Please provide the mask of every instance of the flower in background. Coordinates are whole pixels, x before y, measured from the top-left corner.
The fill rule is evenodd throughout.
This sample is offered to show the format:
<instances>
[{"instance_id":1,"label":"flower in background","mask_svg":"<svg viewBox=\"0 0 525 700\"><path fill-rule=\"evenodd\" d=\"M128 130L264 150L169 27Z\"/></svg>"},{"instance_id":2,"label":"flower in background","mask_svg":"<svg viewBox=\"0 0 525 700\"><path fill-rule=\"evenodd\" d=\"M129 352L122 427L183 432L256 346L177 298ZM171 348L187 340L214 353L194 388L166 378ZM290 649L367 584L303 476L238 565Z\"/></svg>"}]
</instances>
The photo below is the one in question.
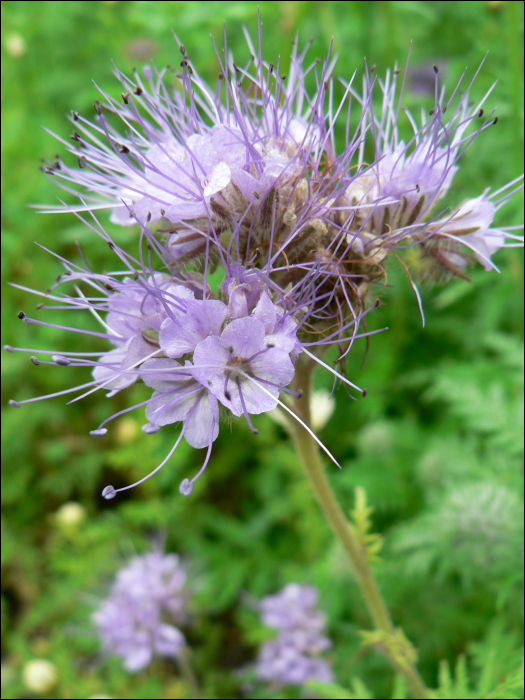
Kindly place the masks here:
<instances>
[{"instance_id":1,"label":"flower in background","mask_svg":"<svg viewBox=\"0 0 525 700\"><path fill-rule=\"evenodd\" d=\"M309 680L317 680L323 682L332 682L333 674L326 660L320 658L320 654L331 647L331 641L325 636L326 620L324 613L316 609L318 594L315 588L296 584L289 584L278 594L264 597L259 604L262 624L271 628L277 632L276 638L266 642L261 646L255 668L257 676L260 680L281 685L299 685Z\"/></svg>"},{"instance_id":2,"label":"flower in background","mask_svg":"<svg viewBox=\"0 0 525 700\"><path fill-rule=\"evenodd\" d=\"M92 616L104 653L120 657L127 671L137 672L147 667L154 657L177 658L186 644L185 637L177 626L188 623L187 606L186 573L179 557L174 554L165 555L160 552L153 552L133 558L129 564L118 572L109 594Z\"/></svg>"},{"instance_id":3,"label":"flower in background","mask_svg":"<svg viewBox=\"0 0 525 700\"><path fill-rule=\"evenodd\" d=\"M25 663L22 673L23 684L32 692L41 695L48 695L53 691L59 681L59 677L57 669L51 662L43 659L35 659Z\"/></svg>"}]
</instances>

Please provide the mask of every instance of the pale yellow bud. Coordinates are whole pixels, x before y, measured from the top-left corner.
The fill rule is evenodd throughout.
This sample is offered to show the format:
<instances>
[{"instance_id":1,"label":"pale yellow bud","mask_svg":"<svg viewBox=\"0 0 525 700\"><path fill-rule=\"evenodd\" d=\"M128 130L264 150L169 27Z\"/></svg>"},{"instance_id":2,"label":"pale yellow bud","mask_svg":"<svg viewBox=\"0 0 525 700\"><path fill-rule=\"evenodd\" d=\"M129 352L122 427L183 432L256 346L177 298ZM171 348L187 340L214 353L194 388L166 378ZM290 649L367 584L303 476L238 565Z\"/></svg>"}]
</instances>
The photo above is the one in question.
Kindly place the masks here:
<instances>
[{"instance_id":1,"label":"pale yellow bud","mask_svg":"<svg viewBox=\"0 0 525 700\"><path fill-rule=\"evenodd\" d=\"M334 412L336 403L335 400L326 389L321 389L312 393L310 408L311 414L311 426L313 431L316 432L322 429L326 424Z\"/></svg>"},{"instance_id":2,"label":"pale yellow bud","mask_svg":"<svg viewBox=\"0 0 525 700\"><path fill-rule=\"evenodd\" d=\"M76 502L67 502L58 509L55 516L56 522L60 529L64 531L70 531L75 530L83 524L86 518L86 512L83 506Z\"/></svg>"},{"instance_id":3,"label":"pale yellow bud","mask_svg":"<svg viewBox=\"0 0 525 700\"><path fill-rule=\"evenodd\" d=\"M25 54L27 49L25 40L21 35L17 34L10 34L6 39L5 45L7 53L12 57L16 58L20 57Z\"/></svg>"},{"instance_id":4,"label":"pale yellow bud","mask_svg":"<svg viewBox=\"0 0 525 700\"><path fill-rule=\"evenodd\" d=\"M139 429L136 421L130 418L123 418L117 422L116 429L116 439L119 444L124 445L132 442L137 436Z\"/></svg>"},{"instance_id":5,"label":"pale yellow bud","mask_svg":"<svg viewBox=\"0 0 525 700\"><path fill-rule=\"evenodd\" d=\"M50 693L59 681L58 672L55 666L49 661L42 659L36 659L26 663L23 668L22 677L24 685L31 691L38 694L43 695Z\"/></svg>"}]
</instances>

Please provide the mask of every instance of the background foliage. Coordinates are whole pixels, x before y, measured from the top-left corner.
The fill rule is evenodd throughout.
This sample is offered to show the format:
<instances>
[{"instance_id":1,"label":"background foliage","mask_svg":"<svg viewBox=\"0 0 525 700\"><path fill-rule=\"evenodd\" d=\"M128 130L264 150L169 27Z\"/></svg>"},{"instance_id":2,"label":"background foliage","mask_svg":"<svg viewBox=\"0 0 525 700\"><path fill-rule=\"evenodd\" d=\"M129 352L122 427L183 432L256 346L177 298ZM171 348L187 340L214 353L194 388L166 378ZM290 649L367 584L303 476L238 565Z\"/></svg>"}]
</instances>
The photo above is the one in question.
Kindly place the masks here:
<instances>
[{"instance_id":1,"label":"background foliage","mask_svg":"<svg viewBox=\"0 0 525 700\"><path fill-rule=\"evenodd\" d=\"M234 672L250 663L264 634L246 600L276 591L290 580L317 585L334 644L331 656L339 685L329 689L313 685L308 692L324 697L405 697L404 687L377 653L360 648L359 630L370 626L351 574L319 513L285 433L267 417L258 418L259 437L252 436L242 421L220 432L210 467L189 500L178 495L179 481L194 472L202 456L182 444L168 466L154 479L111 502L102 501L100 491L109 482L119 487L139 478L161 461L174 439L169 429L149 438L140 432L141 415L121 419L104 440L94 441L87 434L100 420L142 396L140 386L108 402L101 394L67 408L61 399L5 410L3 431L2 610L3 698L30 697L20 681L23 664L36 656L50 659L60 672L54 697L77 698L99 693L122 698L191 697L175 666L161 661L130 678L116 659L102 660L88 617L117 569L135 552L147 551L159 534L167 549L187 556L196 590L192 605L194 624L186 630L204 697L240 697L240 681ZM352 508L354 487L363 486L374 509L374 526L387 540L376 572L395 619L419 648L421 673L441 698L522 697L520 665L522 638L522 566L523 268L520 250L497 255L502 276L475 271L472 285L461 282L422 291L428 326L423 330L412 289L395 264L371 326L390 330L373 338L362 370L364 346L356 348L347 375L368 388L367 400L354 402L338 389L336 414L320 435L344 468L326 467L345 510ZM67 115L71 109L90 116L97 93L91 81L118 96L111 60L125 73L153 58L160 65L180 60L170 31L175 30L202 74L213 82L217 72L210 32L220 45L223 21L227 23L229 45L243 62L247 56L241 25L255 35L258 4L264 24L264 55L272 63L280 53L286 65L294 34L313 39L312 58L323 55L332 37L339 61L336 73L347 77L367 59L381 74L397 60L403 64L411 39L413 66L438 64L450 87L468 64L472 74L487 50L491 52L473 90L479 99L496 78L500 80L487 106L498 108L499 126L485 134L467 154L456 182L456 202L489 186L497 188L523 172L522 2L303 2L2 2L2 212L3 342L22 347L71 349L72 340L58 332L17 323L16 311L33 309L35 298L5 285L7 280L44 291L60 270L59 263L33 244L33 240L74 259L77 239L94 267L110 266L110 253L70 216L42 216L26 208L31 202L56 202L57 191L38 170L39 159L65 151L41 127L69 137ZM3 401L45 394L87 381L83 372L32 366L27 355L3 355ZM59 526L56 510L71 499L83 505L87 515L84 524L73 530ZM299 697L300 690L274 691L251 685L245 676L243 689L250 697ZM520 197L501 214L506 224L520 223ZM119 243L133 245L133 234L127 228L119 233ZM429 107L429 98L408 96L408 104ZM319 386L331 386L327 376L318 376Z\"/></svg>"}]
</instances>

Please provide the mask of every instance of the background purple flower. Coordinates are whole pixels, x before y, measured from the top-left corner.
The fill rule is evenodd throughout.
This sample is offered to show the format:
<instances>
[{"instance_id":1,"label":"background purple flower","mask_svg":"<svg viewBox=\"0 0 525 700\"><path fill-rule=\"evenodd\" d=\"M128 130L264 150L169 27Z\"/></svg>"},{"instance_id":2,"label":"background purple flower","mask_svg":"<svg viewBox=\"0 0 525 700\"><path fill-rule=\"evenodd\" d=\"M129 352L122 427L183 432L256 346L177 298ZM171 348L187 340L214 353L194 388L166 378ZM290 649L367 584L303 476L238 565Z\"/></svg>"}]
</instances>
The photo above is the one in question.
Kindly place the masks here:
<instances>
[{"instance_id":1,"label":"background purple flower","mask_svg":"<svg viewBox=\"0 0 525 700\"><path fill-rule=\"evenodd\" d=\"M164 555L158 551L132 558L130 564L119 571L108 596L92 615L104 652L121 658L127 671L136 672L145 669L155 656L176 658L185 645L185 637L176 625L186 624L188 620L186 609L187 595L185 570L176 554Z\"/></svg>"},{"instance_id":2,"label":"background purple flower","mask_svg":"<svg viewBox=\"0 0 525 700\"><path fill-rule=\"evenodd\" d=\"M279 594L264 597L259 604L261 615L261 623L277 631L277 637L261 646L256 664L256 674L260 680L281 685L294 684L299 685L311 679L330 683L333 679L333 674L326 660L319 658L319 654L331 647L331 641L324 635L326 624L325 615L317 609L318 594L315 588L296 584L288 584Z\"/></svg>"}]
</instances>

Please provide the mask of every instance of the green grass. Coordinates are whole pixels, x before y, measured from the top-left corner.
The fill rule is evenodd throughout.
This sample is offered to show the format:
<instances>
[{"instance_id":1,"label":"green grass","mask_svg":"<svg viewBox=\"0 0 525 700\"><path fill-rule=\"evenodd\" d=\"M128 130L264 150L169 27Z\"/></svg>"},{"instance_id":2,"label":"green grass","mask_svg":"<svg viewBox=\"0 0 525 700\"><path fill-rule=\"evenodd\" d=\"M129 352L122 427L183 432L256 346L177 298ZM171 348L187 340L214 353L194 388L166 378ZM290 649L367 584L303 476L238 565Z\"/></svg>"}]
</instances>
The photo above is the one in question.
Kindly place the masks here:
<instances>
[{"instance_id":1,"label":"green grass","mask_svg":"<svg viewBox=\"0 0 525 700\"><path fill-rule=\"evenodd\" d=\"M173 442L169 430L148 438L140 432L141 416L121 421L103 442L89 439L88 431L113 412L142 399L141 387L109 400L97 395L68 407L61 398L3 412L2 642L4 698L30 697L20 681L24 662L37 657L50 659L59 671L58 687L47 697L76 698L102 693L118 698L191 697L175 666L159 661L133 678L125 673L118 660L103 661L89 621L90 612L118 567L135 551L145 551L160 532L168 550L184 554L193 564L198 587L192 602L193 625L186 630L204 697L241 697L236 671L252 661L262 630L244 602L246 594L259 597L294 581L317 585L335 646L330 654L338 681L349 697L403 697L403 689L379 654L360 648L359 630L370 626L357 588L309 492L285 433L265 416L256 420L261 435L254 437L241 421L221 431L209 468L190 499L178 495L180 479L193 474L201 456L183 444L159 476L111 503L99 497L105 484L123 485L138 479L161 461ZM374 509L374 527L387 539L376 573L395 620L419 649L419 666L426 682L446 697L521 697L515 681L522 642L522 419L523 255L512 249L495 256L502 275L476 270L472 285L461 282L422 291L428 326L422 329L415 297L402 271L392 264L382 304L369 325L390 330L372 338L363 370L363 345L349 358L348 377L369 389L366 401L351 402L342 389L336 392L337 412L320 436L343 466L342 472L327 467L343 507L352 508L354 486L363 486ZM65 151L42 127L69 138L71 109L91 116L97 85L117 96L120 88L112 75L112 60L125 74L153 59L159 66L181 60L171 30L176 32L203 77L215 82L217 69L210 32L219 46L226 21L229 47L244 61L248 56L241 25L256 35L258 5L264 25L264 56L272 63L281 55L284 73L296 31L304 43L313 36L312 59L325 54L330 41L339 57L336 73L348 79L356 68L361 76L364 56L381 74L396 61L403 64L411 40L413 65L437 63L450 87L468 64L471 76L487 51L491 51L472 91L477 99L498 79L487 108L496 108L500 123L481 137L466 154L454 194L456 202L519 176L523 167L523 3L514 2L187 2L3 2L2 7L2 216L3 342L22 347L71 348L73 341L60 332L19 323L17 311L33 312L37 299L7 285L8 281L45 291L60 271L59 263L34 245L34 240L66 257L75 257L77 239L94 267L110 266L110 254L70 215L39 215L28 204L56 202L58 190L38 171L39 161ZM32 366L26 354L3 355L3 401L47 394L87 380L82 372ZM70 499L82 503L88 518L76 532L63 532L54 516L59 507ZM521 223L523 199L518 196L499 216L507 224ZM295 690L278 693L256 686L249 697L300 697ZM468 691L462 678L461 653L467 657ZM449 677L439 664L444 658L455 671ZM318 385L330 386L329 377L319 374Z\"/></svg>"}]
</instances>

